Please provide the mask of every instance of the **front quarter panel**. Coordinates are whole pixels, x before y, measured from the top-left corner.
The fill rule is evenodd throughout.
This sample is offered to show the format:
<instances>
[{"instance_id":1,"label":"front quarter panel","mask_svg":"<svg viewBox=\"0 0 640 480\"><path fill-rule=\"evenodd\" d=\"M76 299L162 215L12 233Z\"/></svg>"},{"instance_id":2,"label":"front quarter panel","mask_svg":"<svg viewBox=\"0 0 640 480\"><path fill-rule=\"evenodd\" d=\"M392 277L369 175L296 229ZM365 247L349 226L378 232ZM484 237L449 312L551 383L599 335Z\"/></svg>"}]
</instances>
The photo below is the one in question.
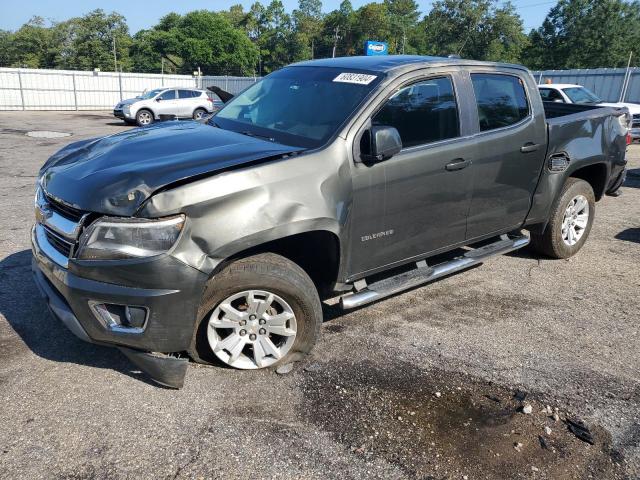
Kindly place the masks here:
<instances>
[{"instance_id":1,"label":"front quarter panel","mask_svg":"<svg viewBox=\"0 0 640 480\"><path fill-rule=\"evenodd\" d=\"M206 273L210 273L224 260L242 251L270 241L300 233L319 230L329 231L338 236L343 253L351 203L351 177L347 162L346 145L343 139L337 138L331 145L322 150L224 172L172 188L153 195L138 214L142 217L157 217L183 212L188 218L184 232L171 255Z\"/></svg>"}]
</instances>

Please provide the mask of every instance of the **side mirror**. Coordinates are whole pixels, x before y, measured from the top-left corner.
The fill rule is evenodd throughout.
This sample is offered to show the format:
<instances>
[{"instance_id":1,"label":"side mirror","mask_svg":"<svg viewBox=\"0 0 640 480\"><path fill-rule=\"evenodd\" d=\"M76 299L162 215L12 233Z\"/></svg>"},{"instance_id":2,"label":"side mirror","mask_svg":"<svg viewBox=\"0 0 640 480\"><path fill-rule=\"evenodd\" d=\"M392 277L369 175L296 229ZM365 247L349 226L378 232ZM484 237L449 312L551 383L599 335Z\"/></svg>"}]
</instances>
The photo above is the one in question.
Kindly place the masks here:
<instances>
[{"instance_id":1,"label":"side mirror","mask_svg":"<svg viewBox=\"0 0 640 480\"><path fill-rule=\"evenodd\" d=\"M402 149L402 143L399 132L395 127L385 126L372 126L370 130L370 154L364 156L366 161L379 162L390 158L399 153Z\"/></svg>"},{"instance_id":2,"label":"side mirror","mask_svg":"<svg viewBox=\"0 0 640 480\"><path fill-rule=\"evenodd\" d=\"M161 98L160 96L155 99L156 102L160 102L162 100L162 96Z\"/></svg>"},{"instance_id":3,"label":"side mirror","mask_svg":"<svg viewBox=\"0 0 640 480\"><path fill-rule=\"evenodd\" d=\"M557 98L552 101L555 103L564 103L564 101L562 99L558 98Z\"/></svg>"}]
</instances>

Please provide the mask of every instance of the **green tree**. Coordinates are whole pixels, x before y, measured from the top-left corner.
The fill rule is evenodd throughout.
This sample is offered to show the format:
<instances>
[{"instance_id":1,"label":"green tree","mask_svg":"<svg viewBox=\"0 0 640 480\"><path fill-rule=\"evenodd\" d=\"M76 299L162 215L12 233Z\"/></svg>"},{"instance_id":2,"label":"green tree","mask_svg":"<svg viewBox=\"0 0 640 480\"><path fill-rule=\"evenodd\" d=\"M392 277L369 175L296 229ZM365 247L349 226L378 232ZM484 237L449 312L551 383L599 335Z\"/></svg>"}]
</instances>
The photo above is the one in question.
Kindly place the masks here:
<instances>
[{"instance_id":1,"label":"green tree","mask_svg":"<svg viewBox=\"0 0 640 480\"><path fill-rule=\"evenodd\" d=\"M261 33L257 42L259 46L261 54L261 73L269 73L281 67L299 59L304 58L304 49L299 49L300 44L294 28L291 16L286 13L283 3L279 0L272 0L263 13L261 20Z\"/></svg>"},{"instance_id":2,"label":"green tree","mask_svg":"<svg viewBox=\"0 0 640 480\"><path fill-rule=\"evenodd\" d=\"M343 0L337 10L335 10L324 16L322 27L319 36L318 57L332 57L335 49L335 56L347 56L357 54L361 54L362 50L356 50L354 40L354 25L356 16L350 0Z\"/></svg>"},{"instance_id":3,"label":"green tree","mask_svg":"<svg viewBox=\"0 0 640 480\"><path fill-rule=\"evenodd\" d=\"M515 11L514 7L508 2L498 7L495 0L440 0L435 2L431 11L422 21L420 26L421 34L417 41L419 50L424 54L439 55L457 54L465 58L483 60L517 62L521 52L529 42L523 32L522 20Z\"/></svg>"},{"instance_id":4,"label":"green tree","mask_svg":"<svg viewBox=\"0 0 640 480\"><path fill-rule=\"evenodd\" d=\"M47 27L43 18L36 16L33 17L12 35L8 36L5 40L10 42L7 52L4 53L7 63L11 66L35 68L56 68L61 52L62 43L57 35L61 29L60 27Z\"/></svg>"},{"instance_id":5,"label":"green tree","mask_svg":"<svg viewBox=\"0 0 640 480\"><path fill-rule=\"evenodd\" d=\"M392 37L392 32L393 26L387 5L384 3L370 3L364 5L355 12L355 17L353 25L353 47L357 54L362 55L364 48L364 43L366 40L389 41ZM389 53L396 53L397 44L391 43Z\"/></svg>"},{"instance_id":6,"label":"green tree","mask_svg":"<svg viewBox=\"0 0 640 480\"><path fill-rule=\"evenodd\" d=\"M316 54L316 48L322 28L323 15L322 12L322 4L321 0L299 0L299 8L293 11L294 26L296 34L296 42L301 44L297 48L303 58L315 58Z\"/></svg>"},{"instance_id":7,"label":"green tree","mask_svg":"<svg viewBox=\"0 0 640 480\"><path fill-rule=\"evenodd\" d=\"M60 68L87 70L98 68L107 71L114 71L114 41L116 53L118 70L130 71L132 64L128 54L132 43L125 17L115 12L107 13L100 9L96 9L81 17L75 17L56 26L64 38L59 60L56 65Z\"/></svg>"},{"instance_id":8,"label":"green tree","mask_svg":"<svg viewBox=\"0 0 640 480\"><path fill-rule=\"evenodd\" d=\"M551 10L540 28L531 31L529 37L530 45L523 53L523 60L530 68L541 69L553 68L558 69L608 67L617 67L626 66L630 51L640 45L640 5L637 1L629 2L621 0L561 0ZM634 62L638 64L638 56Z\"/></svg>"},{"instance_id":9,"label":"green tree","mask_svg":"<svg viewBox=\"0 0 640 480\"><path fill-rule=\"evenodd\" d=\"M219 12L226 17L229 22L233 27L243 29L246 19L247 15L244 11L244 7L240 4L235 4L230 7L228 11Z\"/></svg>"},{"instance_id":10,"label":"green tree","mask_svg":"<svg viewBox=\"0 0 640 480\"><path fill-rule=\"evenodd\" d=\"M0 30L0 67L6 67L10 65L13 60L13 34L9 31L4 30Z\"/></svg>"},{"instance_id":11,"label":"green tree","mask_svg":"<svg viewBox=\"0 0 640 480\"><path fill-rule=\"evenodd\" d=\"M390 36L387 40L389 41L391 50L400 53L408 53L412 50L407 41L415 28L420 15L417 3L413 0L384 0L389 16L389 22Z\"/></svg>"},{"instance_id":12,"label":"green tree","mask_svg":"<svg viewBox=\"0 0 640 480\"><path fill-rule=\"evenodd\" d=\"M164 57L166 71L175 71L181 73L191 73L199 67L206 74L223 74L254 75L259 52L244 32L232 25L225 14L202 10L198 10L182 15L171 13L162 18L156 27L135 34L132 55L136 66L141 69L158 72Z\"/></svg>"}]
</instances>

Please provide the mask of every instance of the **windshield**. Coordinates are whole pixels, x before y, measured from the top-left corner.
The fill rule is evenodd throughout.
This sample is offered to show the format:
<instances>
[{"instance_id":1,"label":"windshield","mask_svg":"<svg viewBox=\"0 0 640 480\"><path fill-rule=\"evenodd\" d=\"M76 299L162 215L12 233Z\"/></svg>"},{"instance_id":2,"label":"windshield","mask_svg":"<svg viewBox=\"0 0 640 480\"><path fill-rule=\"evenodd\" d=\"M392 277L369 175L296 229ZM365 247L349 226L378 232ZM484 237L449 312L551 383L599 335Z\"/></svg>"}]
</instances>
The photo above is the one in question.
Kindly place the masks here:
<instances>
[{"instance_id":1,"label":"windshield","mask_svg":"<svg viewBox=\"0 0 640 480\"><path fill-rule=\"evenodd\" d=\"M210 122L221 128L256 136L265 137L280 143L308 148L316 148L327 142L338 130L363 100L381 80L381 75L376 72L346 71L337 68L307 67L289 67L275 72L249 88L229 102Z\"/></svg>"},{"instance_id":2,"label":"windshield","mask_svg":"<svg viewBox=\"0 0 640 480\"><path fill-rule=\"evenodd\" d=\"M155 89L142 94L136 98L145 100L150 99L154 97L161 92L165 90L166 89Z\"/></svg>"},{"instance_id":3,"label":"windshield","mask_svg":"<svg viewBox=\"0 0 640 480\"><path fill-rule=\"evenodd\" d=\"M564 88L563 91L570 99L574 103L580 104L593 103L600 103L603 101L593 93L584 87L571 87L569 88Z\"/></svg>"}]
</instances>

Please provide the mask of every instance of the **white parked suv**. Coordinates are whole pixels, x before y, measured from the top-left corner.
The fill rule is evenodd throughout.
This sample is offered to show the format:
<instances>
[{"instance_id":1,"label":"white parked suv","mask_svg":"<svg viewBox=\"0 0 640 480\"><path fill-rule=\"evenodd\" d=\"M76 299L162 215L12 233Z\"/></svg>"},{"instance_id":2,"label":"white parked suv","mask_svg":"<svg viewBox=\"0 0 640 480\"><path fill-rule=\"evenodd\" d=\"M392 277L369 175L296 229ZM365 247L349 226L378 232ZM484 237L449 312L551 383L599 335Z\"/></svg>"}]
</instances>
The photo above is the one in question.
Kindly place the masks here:
<instances>
[{"instance_id":1,"label":"white parked suv","mask_svg":"<svg viewBox=\"0 0 640 480\"><path fill-rule=\"evenodd\" d=\"M631 122L629 132L633 140L640 140L640 104L619 102L613 103L609 102L605 102L592 92L583 86L575 84L542 84L538 86L543 101L548 101L560 103L590 104L602 106L623 107L627 107L631 116Z\"/></svg>"},{"instance_id":2,"label":"white parked suv","mask_svg":"<svg viewBox=\"0 0 640 480\"><path fill-rule=\"evenodd\" d=\"M206 91L192 88L159 88L147 92L135 98L121 101L114 108L113 114L127 123L136 124L140 126L146 126L161 118L161 115L171 115L180 118L187 118L200 119L204 115L211 113L215 111L213 100L209 96Z\"/></svg>"}]
</instances>

